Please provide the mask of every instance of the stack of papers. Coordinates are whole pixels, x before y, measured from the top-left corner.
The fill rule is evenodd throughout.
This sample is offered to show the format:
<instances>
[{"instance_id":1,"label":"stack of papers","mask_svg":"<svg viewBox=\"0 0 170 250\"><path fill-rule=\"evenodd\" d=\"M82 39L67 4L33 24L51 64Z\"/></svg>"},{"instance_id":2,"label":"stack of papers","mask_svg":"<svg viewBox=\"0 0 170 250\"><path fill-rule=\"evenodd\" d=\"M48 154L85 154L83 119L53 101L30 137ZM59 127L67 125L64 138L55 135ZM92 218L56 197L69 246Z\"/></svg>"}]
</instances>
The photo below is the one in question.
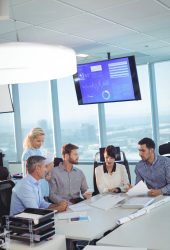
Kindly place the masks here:
<instances>
[{"instance_id":1,"label":"stack of papers","mask_svg":"<svg viewBox=\"0 0 170 250\"><path fill-rule=\"evenodd\" d=\"M33 220L35 225L37 225L39 223L39 219L43 217L42 215L29 213L21 212L23 213L20 213L14 216L18 218L31 219Z\"/></svg>"},{"instance_id":2,"label":"stack of papers","mask_svg":"<svg viewBox=\"0 0 170 250\"><path fill-rule=\"evenodd\" d=\"M118 220L117 223L119 225L123 224L132 220L145 214L146 214L146 210L145 209L141 209L136 212L126 217L124 217Z\"/></svg>"},{"instance_id":3,"label":"stack of papers","mask_svg":"<svg viewBox=\"0 0 170 250\"><path fill-rule=\"evenodd\" d=\"M73 211L85 211L91 209L91 207L86 204L87 203L82 202L72 205L70 205L69 208Z\"/></svg>"},{"instance_id":4,"label":"stack of papers","mask_svg":"<svg viewBox=\"0 0 170 250\"><path fill-rule=\"evenodd\" d=\"M149 197L133 197L131 198L130 198L123 204L122 205L123 208L143 208L151 204L156 199Z\"/></svg>"},{"instance_id":5,"label":"stack of papers","mask_svg":"<svg viewBox=\"0 0 170 250\"><path fill-rule=\"evenodd\" d=\"M141 181L139 182L127 192L128 196L136 196L143 195L147 195L149 190L146 185L143 181Z\"/></svg>"},{"instance_id":6,"label":"stack of papers","mask_svg":"<svg viewBox=\"0 0 170 250\"><path fill-rule=\"evenodd\" d=\"M107 210L112 208L116 205L121 201L125 199L126 198L119 195L114 195L108 194L110 195L107 195L92 203L89 205L105 210Z\"/></svg>"}]
</instances>

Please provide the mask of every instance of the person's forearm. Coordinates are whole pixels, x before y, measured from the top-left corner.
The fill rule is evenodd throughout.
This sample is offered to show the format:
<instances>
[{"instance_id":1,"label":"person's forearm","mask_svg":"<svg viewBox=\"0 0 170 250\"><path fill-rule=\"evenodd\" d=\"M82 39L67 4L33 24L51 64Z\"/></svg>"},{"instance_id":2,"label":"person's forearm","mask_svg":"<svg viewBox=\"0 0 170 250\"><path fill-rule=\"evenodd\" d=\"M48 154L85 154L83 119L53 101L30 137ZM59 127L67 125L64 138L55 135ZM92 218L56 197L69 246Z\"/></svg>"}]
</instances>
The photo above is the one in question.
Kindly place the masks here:
<instances>
[{"instance_id":1,"label":"person's forearm","mask_svg":"<svg viewBox=\"0 0 170 250\"><path fill-rule=\"evenodd\" d=\"M161 192L164 194L170 194L170 184L167 184L167 185L162 188L161 187Z\"/></svg>"},{"instance_id":2,"label":"person's forearm","mask_svg":"<svg viewBox=\"0 0 170 250\"><path fill-rule=\"evenodd\" d=\"M54 193L53 193L49 195L50 200L54 203L57 203L63 200L63 198L61 196Z\"/></svg>"}]
</instances>

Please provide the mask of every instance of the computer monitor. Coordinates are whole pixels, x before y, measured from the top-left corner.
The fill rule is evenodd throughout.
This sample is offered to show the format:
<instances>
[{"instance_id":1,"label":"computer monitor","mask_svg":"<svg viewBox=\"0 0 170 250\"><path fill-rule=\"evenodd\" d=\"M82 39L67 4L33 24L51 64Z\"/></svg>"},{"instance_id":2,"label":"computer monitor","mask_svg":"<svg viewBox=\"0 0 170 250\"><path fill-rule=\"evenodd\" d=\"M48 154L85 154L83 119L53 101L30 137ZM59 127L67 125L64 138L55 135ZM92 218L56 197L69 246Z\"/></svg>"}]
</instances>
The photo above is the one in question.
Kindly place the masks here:
<instances>
[{"instance_id":1,"label":"computer monitor","mask_svg":"<svg viewBox=\"0 0 170 250\"><path fill-rule=\"evenodd\" d=\"M126 57L118 58L96 62L87 63L85 64L81 64L77 66L77 74L73 75L78 102L79 105L100 103L117 102L137 100L141 100L141 97L139 84L136 65L134 56L130 56Z\"/></svg>"}]
</instances>

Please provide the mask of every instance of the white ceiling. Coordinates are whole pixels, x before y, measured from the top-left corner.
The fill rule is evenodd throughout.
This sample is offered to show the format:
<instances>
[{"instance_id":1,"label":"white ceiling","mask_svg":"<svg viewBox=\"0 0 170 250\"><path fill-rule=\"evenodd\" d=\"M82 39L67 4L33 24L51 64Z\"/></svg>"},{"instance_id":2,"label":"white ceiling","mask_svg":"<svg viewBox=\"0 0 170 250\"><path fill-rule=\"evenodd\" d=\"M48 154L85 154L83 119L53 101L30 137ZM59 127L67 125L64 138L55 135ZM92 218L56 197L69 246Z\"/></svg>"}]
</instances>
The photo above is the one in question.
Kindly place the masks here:
<instances>
[{"instance_id":1,"label":"white ceiling","mask_svg":"<svg viewBox=\"0 0 170 250\"><path fill-rule=\"evenodd\" d=\"M78 62L95 61L107 58L107 52L111 52L111 58L116 57L130 55L135 55L138 64L166 60L170 60L170 0L9 0L10 4L10 19L0 21L0 43L17 41L17 34L20 41L29 42L39 42L43 43L64 45L73 48L78 53L86 53L90 56L85 59L78 59Z\"/></svg>"}]
</instances>

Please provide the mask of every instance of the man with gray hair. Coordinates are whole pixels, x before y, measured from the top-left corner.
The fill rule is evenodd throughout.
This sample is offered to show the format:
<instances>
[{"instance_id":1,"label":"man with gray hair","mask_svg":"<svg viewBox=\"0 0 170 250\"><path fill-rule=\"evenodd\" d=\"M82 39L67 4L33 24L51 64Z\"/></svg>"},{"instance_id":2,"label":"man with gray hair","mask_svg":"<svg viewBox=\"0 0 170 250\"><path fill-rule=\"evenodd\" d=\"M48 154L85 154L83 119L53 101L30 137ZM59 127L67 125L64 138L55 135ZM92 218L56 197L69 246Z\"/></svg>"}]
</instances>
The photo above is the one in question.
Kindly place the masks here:
<instances>
[{"instance_id":1,"label":"man with gray hair","mask_svg":"<svg viewBox=\"0 0 170 250\"><path fill-rule=\"evenodd\" d=\"M39 156L30 156L27 161L27 165L28 175L21 180L17 184L13 189L12 194L10 211L10 215L14 215L23 211L27 208L40 208L56 210L60 212L65 211L67 207L67 203L63 201L60 202L56 204L52 204L48 202L46 202L42 196L39 180L44 178L46 174L47 171L46 166L45 157Z\"/></svg>"}]
</instances>

